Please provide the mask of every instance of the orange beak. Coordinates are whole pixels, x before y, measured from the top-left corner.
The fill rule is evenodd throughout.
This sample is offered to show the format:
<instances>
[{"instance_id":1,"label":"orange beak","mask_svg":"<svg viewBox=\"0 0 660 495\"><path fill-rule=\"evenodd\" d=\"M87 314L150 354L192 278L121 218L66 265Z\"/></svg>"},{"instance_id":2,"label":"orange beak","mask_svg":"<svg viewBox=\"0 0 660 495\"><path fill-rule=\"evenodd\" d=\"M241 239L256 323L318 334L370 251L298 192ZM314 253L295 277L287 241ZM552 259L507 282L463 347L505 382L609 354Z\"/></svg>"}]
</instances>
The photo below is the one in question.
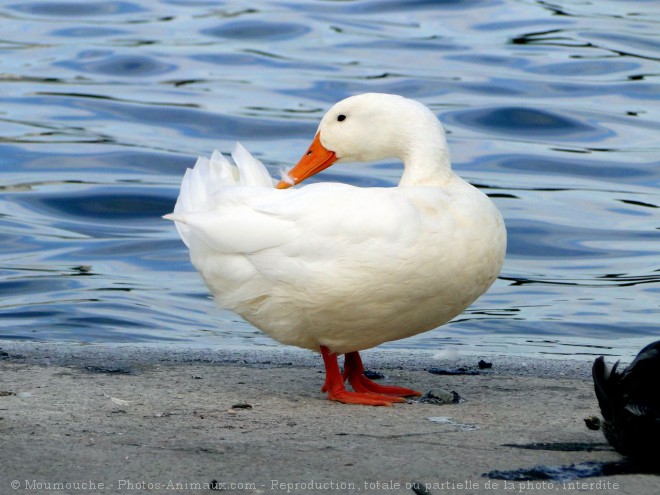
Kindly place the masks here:
<instances>
[{"instance_id":1,"label":"orange beak","mask_svg":"<svg viewBox=\"0 0 660 495\"><path fill-rule=\"evenodd\" d=\"M328 150L320 143L320 133L317 133L310 147L300 160L288 174L293 183L282 180L276 185L276 189L285 189L297 184L309 177L318 173L327 168L338 159L334 152Z\"/></svg>"}]
</instances>

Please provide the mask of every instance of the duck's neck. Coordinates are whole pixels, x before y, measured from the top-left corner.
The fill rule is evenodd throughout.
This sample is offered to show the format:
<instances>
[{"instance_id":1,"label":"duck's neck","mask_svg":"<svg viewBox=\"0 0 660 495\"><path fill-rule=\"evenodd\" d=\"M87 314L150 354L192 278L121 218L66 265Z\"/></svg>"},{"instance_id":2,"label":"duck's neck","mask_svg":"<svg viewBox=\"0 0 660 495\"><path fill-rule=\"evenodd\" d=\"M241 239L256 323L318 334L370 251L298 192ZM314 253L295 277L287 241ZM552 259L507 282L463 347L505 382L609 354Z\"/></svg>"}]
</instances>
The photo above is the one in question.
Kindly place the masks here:
<instances>
[{"instance_id":1,"label":"duck's neck","mask_svg":"<svg viewBox=\"0 0 660 495\"><path fill-rule=\"evenodd\" d=\"M451 168L450 157L443 129L438 125L434 132L423 134L416 134L417 138L413 141L407 151L401 157L404 163L404 170L399 185L403 187L412 186L424 186L445 187L455 175Z\"/></svg>"}]
</instances>

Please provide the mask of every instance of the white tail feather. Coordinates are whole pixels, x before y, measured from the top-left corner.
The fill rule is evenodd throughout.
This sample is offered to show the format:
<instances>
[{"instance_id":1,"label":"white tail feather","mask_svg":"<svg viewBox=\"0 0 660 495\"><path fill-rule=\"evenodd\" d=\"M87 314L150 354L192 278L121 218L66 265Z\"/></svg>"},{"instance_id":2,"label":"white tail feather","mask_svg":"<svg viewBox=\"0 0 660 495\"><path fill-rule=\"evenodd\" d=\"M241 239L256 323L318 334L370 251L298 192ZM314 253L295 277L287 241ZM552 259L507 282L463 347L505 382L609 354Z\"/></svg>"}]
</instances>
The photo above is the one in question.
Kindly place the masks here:
<instances>
[{"instance_id":1,"label":"white tail feather","mask_svg":"<svg viewBox=\"0 0 660 495\"><path fill-rule=\"evenodd\" d=\"M232 157L238 168L240 177L240 184L246 186L252 186L273 187L273 179L261 162L252 156L240 143L237 143L232 153Z\"/></svg>"},{"instance_id":2,"label":"white tail feather","mask_svg":"<svg viewBox=\"0 0 660 495\"><path fill-rule=\"evenodd\" d=\"M182 180L180 192L172 214L166 215L162 218L174 221L178 231L184 243L189 247L190 230L187 224L186 216L192 213L206 211L213 207L215 197L222 193L223 188L234 186L245 186L274 188L274 182L268 171L260 161L254 157L241 144L237 143L232 154L235 165L218 151L214 151L210 159L205 157L199 157L193 169L187 169Z\"/></svg>"}]
</instances>

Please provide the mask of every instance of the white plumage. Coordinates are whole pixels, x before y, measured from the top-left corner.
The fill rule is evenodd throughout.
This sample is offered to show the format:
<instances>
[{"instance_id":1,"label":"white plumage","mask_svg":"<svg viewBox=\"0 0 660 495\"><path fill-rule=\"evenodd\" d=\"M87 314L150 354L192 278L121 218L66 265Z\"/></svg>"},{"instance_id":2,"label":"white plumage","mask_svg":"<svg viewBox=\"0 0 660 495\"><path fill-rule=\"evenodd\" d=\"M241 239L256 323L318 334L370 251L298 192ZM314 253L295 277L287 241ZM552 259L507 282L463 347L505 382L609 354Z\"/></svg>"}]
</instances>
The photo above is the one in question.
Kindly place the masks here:
<instances>
[{"instance_id":1,"label":"white plumage","mask_svg":"<svg viewBox=\"0 0 660 495\"><path fill-rule=\"evenodd\" d=\"M488 197L452 172L442 128L426 106L397 96L368 94L350 98L335 105L322 120L316 140L331 160L371 160L393 155L404 160L403 180L397 188L361 188L339 183L317 183L295 189L279 190L263 165L239 144L232 154L235 165L216 151L210 159L199 158L194 168L186 172L173 214L165 217L174 220L193 262L220 306L235 311L270 336L283 343L319 351L324 346L332 353L350 353L433 329L459 314L494 282L502 265L507 238L501 215ZM299 177L301 164L291 171L292 181L298 182L318 169Z\"/></svg>"}]
</instances>

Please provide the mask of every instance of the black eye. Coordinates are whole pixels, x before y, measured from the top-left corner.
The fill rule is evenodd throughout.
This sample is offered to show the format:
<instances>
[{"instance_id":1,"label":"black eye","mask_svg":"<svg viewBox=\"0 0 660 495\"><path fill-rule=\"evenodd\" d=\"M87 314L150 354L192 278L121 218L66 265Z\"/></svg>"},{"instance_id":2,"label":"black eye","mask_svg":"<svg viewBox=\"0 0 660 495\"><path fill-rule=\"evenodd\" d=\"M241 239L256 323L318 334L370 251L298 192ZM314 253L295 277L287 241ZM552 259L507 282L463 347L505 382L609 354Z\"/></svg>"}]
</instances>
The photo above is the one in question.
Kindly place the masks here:
<instances>
[{"instance_id":1,"label":"black eye","mask_svg":"<svg viewBox=\"0 0 660 495\"><path fill-rule=\"evenodd\" d=\"M340 122L345 120L346 119L346 115L340 114L337 118L338 121Z\"/></svg>"}]
</instances>

